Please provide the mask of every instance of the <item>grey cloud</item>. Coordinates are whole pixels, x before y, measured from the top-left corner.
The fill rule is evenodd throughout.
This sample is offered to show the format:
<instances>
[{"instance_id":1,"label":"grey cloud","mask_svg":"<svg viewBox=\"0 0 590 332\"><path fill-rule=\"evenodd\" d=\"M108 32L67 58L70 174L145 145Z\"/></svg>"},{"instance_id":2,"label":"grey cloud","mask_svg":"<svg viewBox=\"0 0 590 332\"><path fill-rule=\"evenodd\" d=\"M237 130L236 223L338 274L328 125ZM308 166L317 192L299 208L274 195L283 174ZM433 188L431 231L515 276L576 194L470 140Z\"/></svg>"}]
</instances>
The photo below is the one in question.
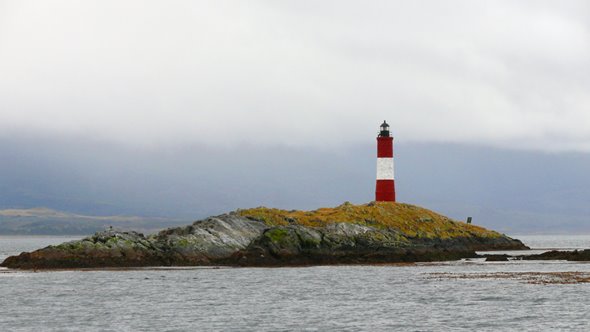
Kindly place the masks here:
<instances>
[{"instance_id":1,"label":"grey cloud","mask_svg":"<svg viewBox=\"0 0 590 332\"><path fill-rule=\"evenodd\" d=\"M430 1L247 1L99 1L0 1L0 127L6 136L19 132L65 133L136 146L174 146L192 144L227 147L242 144L273 146L314 146L327 149L364 142L383 118L389 119L399 140L409 142L454 142L524 149L590 151L590 78L590 5L584 1L454 1L450 2Z\"/></svg>"}]
</instances>

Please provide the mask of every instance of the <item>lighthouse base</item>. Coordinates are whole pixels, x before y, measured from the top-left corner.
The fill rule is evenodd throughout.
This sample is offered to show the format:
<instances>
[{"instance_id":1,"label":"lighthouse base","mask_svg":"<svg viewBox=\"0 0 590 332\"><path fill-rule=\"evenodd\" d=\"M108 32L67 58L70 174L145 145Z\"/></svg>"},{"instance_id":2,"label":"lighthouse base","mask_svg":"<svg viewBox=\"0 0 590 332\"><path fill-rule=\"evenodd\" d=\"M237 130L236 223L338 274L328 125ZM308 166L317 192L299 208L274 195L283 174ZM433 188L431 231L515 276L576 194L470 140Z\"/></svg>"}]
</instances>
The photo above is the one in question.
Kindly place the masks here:
<instances>
[{"instance_id":1,"label":"lighthouse base","mask_svg":"<svg viewBox=\"0 0 590 332\"><path fill-rule=\"evenodd\" d=\"M377 180L376 185L376 196L375 200L379 202L395 202L396 198L395 197L395 191L394 180Z\"/></svg>"}]
</instances>

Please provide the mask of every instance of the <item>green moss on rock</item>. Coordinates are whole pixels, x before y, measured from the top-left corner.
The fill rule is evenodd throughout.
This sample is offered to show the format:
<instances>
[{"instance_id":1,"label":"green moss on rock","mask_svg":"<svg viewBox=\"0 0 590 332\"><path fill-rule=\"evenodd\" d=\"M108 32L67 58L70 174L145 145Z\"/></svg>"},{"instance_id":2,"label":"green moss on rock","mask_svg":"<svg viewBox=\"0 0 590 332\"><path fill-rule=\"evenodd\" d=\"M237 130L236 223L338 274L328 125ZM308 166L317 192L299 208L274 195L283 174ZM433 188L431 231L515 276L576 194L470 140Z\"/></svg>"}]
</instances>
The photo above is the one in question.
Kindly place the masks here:
<instances>
[{"instance_id":1,"label":"green moss on rock","mask_svg":"<svg viewBox=\"0 0 590 332\"><path fill-rule=\"evenodd\" d=\"M279 243L285 240L288 235L289 235L289 231L287 229L279 228L273 228L264 233L265 236L269 238L272 242Z\"/></svg>"}]
</instances>

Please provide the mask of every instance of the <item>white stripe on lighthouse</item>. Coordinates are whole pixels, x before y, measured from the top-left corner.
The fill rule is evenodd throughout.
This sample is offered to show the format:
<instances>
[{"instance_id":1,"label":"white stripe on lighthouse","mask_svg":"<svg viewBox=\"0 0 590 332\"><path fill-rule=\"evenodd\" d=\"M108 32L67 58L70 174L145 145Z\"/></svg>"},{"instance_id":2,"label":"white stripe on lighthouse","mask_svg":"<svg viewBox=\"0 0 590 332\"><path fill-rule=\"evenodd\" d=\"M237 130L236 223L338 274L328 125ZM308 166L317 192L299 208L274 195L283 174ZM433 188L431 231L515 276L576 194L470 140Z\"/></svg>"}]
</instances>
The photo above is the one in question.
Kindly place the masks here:
<instances>
[{"instance_id":1,"label":"white stripe on lighthouse","mask_svg":"<svg viewBox=\"0 0 590 332\"><path fill-rule=\"evenodd\" d=\"M393 158L377 158L377 180L394 180L394 163Z\"/></svg>"}]
</instances>

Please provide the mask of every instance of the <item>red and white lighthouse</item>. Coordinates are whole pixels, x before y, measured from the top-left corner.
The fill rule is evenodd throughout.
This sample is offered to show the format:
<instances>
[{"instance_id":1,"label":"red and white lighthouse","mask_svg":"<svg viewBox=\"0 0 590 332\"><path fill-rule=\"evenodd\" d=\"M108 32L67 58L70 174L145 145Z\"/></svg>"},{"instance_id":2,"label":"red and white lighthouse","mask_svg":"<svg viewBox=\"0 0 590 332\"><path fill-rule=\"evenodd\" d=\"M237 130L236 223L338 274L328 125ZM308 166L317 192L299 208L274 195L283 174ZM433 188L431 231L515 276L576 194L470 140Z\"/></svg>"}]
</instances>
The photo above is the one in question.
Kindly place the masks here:
<instances>
[{"instance_id":1,"label":"red and white lighthouse","mask_svg":"<svg viewBox=\"0 0 590 332\"><path fill-rule=\"evenodd\" d=\"M379 202L395 202L394 164L393 155L393 137L390 136L389 125L384 121L380 128L380 132L377 138L377 170L376 191L375 200Z\"/></svg>"}]
</instances>

